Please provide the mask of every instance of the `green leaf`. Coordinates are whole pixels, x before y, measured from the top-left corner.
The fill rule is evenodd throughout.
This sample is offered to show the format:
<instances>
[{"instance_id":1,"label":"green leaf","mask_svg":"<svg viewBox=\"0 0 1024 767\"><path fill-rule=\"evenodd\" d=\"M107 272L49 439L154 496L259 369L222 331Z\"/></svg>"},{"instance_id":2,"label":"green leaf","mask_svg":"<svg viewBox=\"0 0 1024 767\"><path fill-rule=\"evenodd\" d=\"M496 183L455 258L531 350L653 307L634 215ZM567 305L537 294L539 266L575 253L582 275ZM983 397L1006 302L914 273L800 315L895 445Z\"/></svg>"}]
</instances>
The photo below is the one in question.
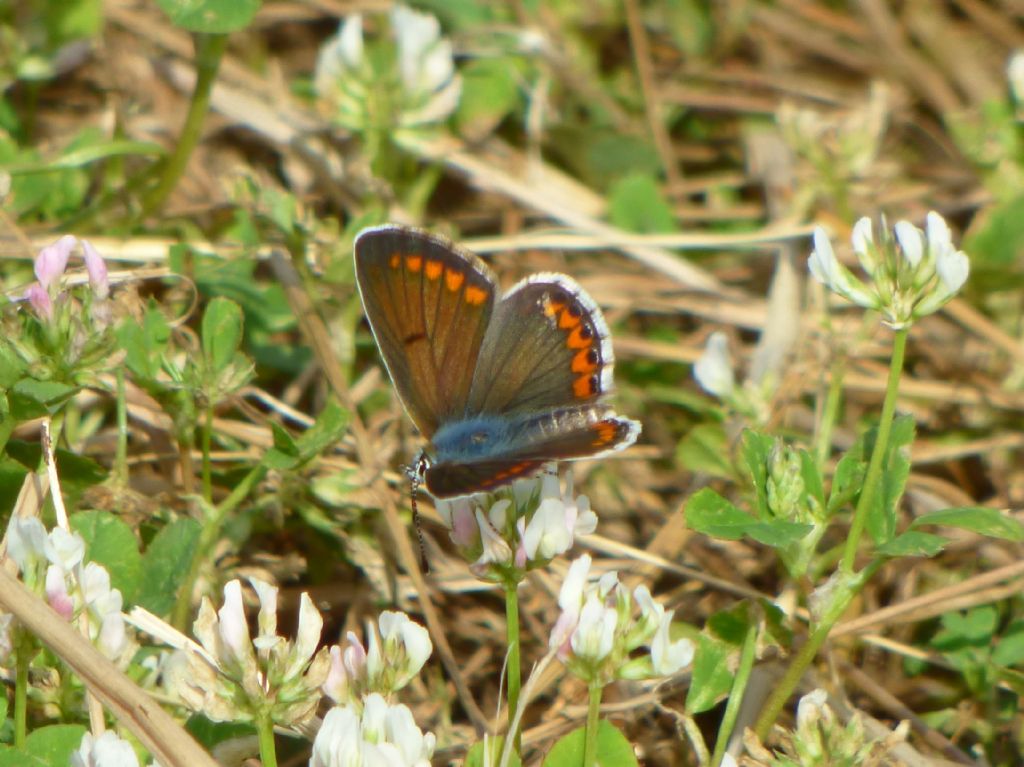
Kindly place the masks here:
<instances>
[{"instance_id":1,"label":"green leaf","mask_svg":"<svg viewBox=\"0 0 1024 767\"><path fill-rule=\"evenodd\" d=\"M908 531L877 547L874 552L879 556L894 558L898 557L915 556L932 557L942 551L949 541L943 537L916 531Z\"/></svg>"},{"instance_id":2,"label":"green leaf","mask_svg":"<svg viewBox=\"0 0 1024 767\"><path fill-rule=\"evenodd\" d=\"M1024 620L1015 620L1006 629L1002 631L992 655L993 662L1001 666L1014 666L1024 663Z\"/></svg>"},{"instance_id":3,"label":"green leaf","mask_svg":"<svg viewBox=\"0 0 1024 767\"><path fill-rule=\"evenodd\" d=\"M1024 218L1019 214L1024 207L1024 193L989 207L980 212L973 222L963 244L964 249L974 257L978 258L981 264L999 268L992 271L1004 275L1007 267L1016 264L1019 255L1024 247Z\"/></svg>"},{"instance_id":4,"label":"green leaf","mask_svg":"<svg viewBox=\"0 0 1024 767\"><path fill-rule=\"evenodd\" d=\"M142 560L135 535L130 527L111 513L102 511L85 511L71 516L69 522L72 528L81 534L87 545L87 559L103 565L110 575L111 586L120 590L127 607L132 603L142 575Z\"/></svg>"},{"instance_id":5,"label":"green leaf","mask_svg":"<svg viewBox=\"0 0 1024 767\"><path fill-rule=\"evenodd\" d=\"M735 506L710 488L704 488L694 495L687 503L685 515L688 526L697 531L715 537L731 540L736 540L746 535L761 543L774 547L786 546L805 537L813 528L809 525L781 520L760 521Z\"/></svg>"},{"instance_id":6,"label":"green leaf","mask_svg":"<svg viewBox=\"0 0 1024 767\"><path fill-rule=\"evenodd\" d=\"M692 529L704 534L729 540L737 540L743 536L748 528L757 522L755 518L735 506L711 488L702 488L687 501L685 513L686 524Z\"/></svg>"},{"instance_id":7,"label":"green leaf","mask_svg":"<svg viewBox=\"0 0 1024 767\"><path fill-rule=\"evenodd\" d=\"M597 737L597 764L601 767L639 767L637 760L630 743L616 727L606 720L599 720ZM542 761L542 767L583 767L586 728L582 727L567 734L557 741Z\"/></svg>"},{"instance_id":8,"label":"green leaf","mask_svg":"<svg viewBox=\"0 0 1024 767\"><path fill-rule=\"evenodd\" d=\"M730 479L735 478L735 471L729 460L728 442L723 426L716 422L697 424L680 441L676 450L676 460L692 472L702 472L712 476Z\"/></svg>"},{"instance_id":9,"label":"green leaf","mask_svg":"<svg viewBox=\"0 0 1024 767\"><path fill-rule=\"evenodd\" d=\"M189 717L185 724L185 729L198 743L211 752L218 746L229 741L256 736L256 729L252 724L243 722L215 722L209 719L202 714L197 713Z\"/></svg>"},{"instance_id":10,"label":"green leaf","mask_svg":"<svg viewBox=\"0 0 1024 767\"><path fill-rule=\"evenodd\" d=\"M350 420L350 412L331 399L317 417L316 422L299 437L297 441L300 456L305 460L315 457L328 447L335 444L342 439L347 431Z\"/></svg>"},{"instance_id":11,"label":"green leaf","mask_svg":"<svg viewBox=\"0 0 1024 767\"><path fill-rule=\"evenodd\" d=\"M464 762L464 767L492 767L499 764L502 751L505 741L504 736L498 736L488 740L485 748L485 742L477 742L469 749ZM518 755L513 751L509 760L510 767L520 767L522 763Z\"/></svg>"},{"instance_id":12,"label":"green leaf","mask_svg":"<svg viewBox=\"0 0 1024 767\"><path fill-rule=\"evenodd\" d=\"M64 404L79 390L77 387L53 381L43 381L31 378L22 378L11 387L9 394L9 400L12 417L19 421L27 420L56 412Z\"/></svg>"},{"instance_id":13,"label":"green leaf","mask_svg":"<svg viewBox=\"0 0 1024 767\"><path fill-rule=\"evenodd\" d=\"M609 220L617 227L626 231L641 233L663 233L676 231L675 217L671 207L664 198L658 185L653 177L645 174L632 174L615 183L609 192Z\"/></svg>"},{"instance_id":14,"label":"green leaf","mask_svg":"<svg viewBox=\"0 0 1024 767\"><path fill-rule=\"evenodd\" d=\"M277 423L271 422L271 426L273 441L273 447L267 450L263 457L262 462L269 469L281 471L291 469L298 465L300 458L299 450L295 441L287 431Z\"/></svg>"},{"instance_id":15,"label":"green leaf","mask_svg":"<svg viewBox=\"0 0 1024 767\"><path fill-rule=\"evenodd\" d=\"M186 518L174 521L158 533L153 539L143 557L143 572L136 603L158 616L168 615L175 604L177 592L188 572L195 554L201 528L197 521Z\"/></svg>"},{"instance_id":16,"label":"green leaf","mask_svg":"<svg viewBox=\"0 0 1024 767\"><path fill-rule=\"evenodd\" d=\"M162 359L170 337L171 330L163 314L152 302L148 307L140 324L131 318L126 319L118 328L117 335L119 343L126 353L126 363L129 370L146 381L155 381L160 373L162 365Z\"/></svg>"},{"instance_id":17,"label":"green leaf","mask_svg":"<svg viewBox=\"0 0 1024 767\"><path fill-rule=\"evenodd\" d=\"M247 27L261 6L261 0L157 0L157 3L175 25L191 32L214 33L228 33Z\"/></svg>"},{"instance_id":18,"label":"green leaf","mask_svg":"<svg viewBox=\"0 0 1024 767\"><path fill-rule=\"evenodd\" d=\"M36 756L29 754L22 750L6 746L0 746L0 767L50 767L50 763Z\"/></svg>"},{"instance_id":19,"label":"green leaf","mask_svg":"<svg viewBox=\"0 0 1024 767\"><path fill-rule=\"evenodd\" d=\"M801 461L801 476L804 482L805 490L808 495L818 502L819 508L824 508L825 504L825 496L823 479L813 456L807 451L801 448L798 451Z\"/></svg>"},{"instance_id":20,"label":"green leaf","mask_svg":"<svg viewBox=\"0 0 1024 767\"><path fill-rule=\"evenodd\" d=\"M915 528L927 525L941 525L971 531L990 537L1017 542L1024 540L1024 524L996 509L985 507L957 507L920 514L909 526Z\"/></svg>"},{"instance_id":21,"label":"green leaf","mask_svg":"<svg viewBox=\"0 0 1024 767\"><path fill-rule=\"evenodd\" d=\"M757 507L757 516L764 519L770 516L767 497L768 461L775 441L772 437L753 430L747 429L742 436L742 453L746 467L750 473L756 497Z\"/></svg>"},{"instance_id":22,"label":"green leaf","mask_svg":"<svg viewBox=\"0 0 1024 767\"><path fill-rule=\"evenodd\" d=\"M828 510L831 515L838 511L841 504L852 500L858 493L862 485L867 466L867 462L862 458L862 437L838 461L834 472L831 491L828 502Z\"/></svg>"},{"instance_id":23,"label":"green leaf","mask_svg":"<svg viewBox=\"0 0 1024 767\"><path fill-rule=\"evenodd\" d=\"M17 382L23 375L26 368L25 364L17 354L14 349L5 343L0 343L0 390L7 390Z\"/></svg>"},{"instance_id":24,"label":"green leaf","mask_svg":"<svg viewBox=\"0 0 1024 767\"><path fill-rule=\"evenodd\" d=\"M469 141L479 141L495 130L498 125L517 105L519 97L517 78L517 59L510 57L476 59L460 69L462 88L455 119L459 133Z\"/></svg>"},{"instance_id":25,"label":"green leaf","mask_svg":"<svg viewBox=\"0 0 1024 767\"><path fill-rule=\"evenodd\" d=\"M233 360L241 345L243 328L243 317L241 309L233 300L218 297L212 300L207 307L202 322L202 344L205 357L209 364L211 372L218 373L224 370Z\"/></svg>"},{"instance_id":26,"label":"green leaf","mask_svg":"<svg viewBox=\"0 0 1024 767\"><path fill-rule=\"evenodd\" d=\"M776 548L788 546L802 539L813 530L813 525L793 522L785 520L776 519L756 522L745 532L749 537L763 544Z\"/></svg>"},{"instance_id":27,"label":"green leaf","mask_svg":"<svg viewBox=\"0 0 1024 767\"><path fill-rule=\"evenodd\" d=\"M727 662L730 651L729 646L702 634L698 637L692 670L692 677L685 705L686 714L695 715L711 709L721 697L727 694L733 684L733 675Z\"/></svg>"},{"instance_id":28,"label":"green leaf","mask_svg":"<svg viewBox=\"0 0 1024 767\"><path fill-rule=\"evenodd\" d=\"M883 464L883 470L880 480L880 487L867 517L867 530L876 544L884 543L892 538L896 531L897 509L904 492L911 468L910 449L915 434L915 423L913 417L908 415L896 416L893 422Z\"/></svg>"},{"instance_id":29,"label":"green leaf","mask_svg":"<svg viewBox=\"0 0 1024 767\"><path fill-rule=\"evenodd\" d=\"M40 727L33 730L26 738L24 749L30 755L40 760L41 764L49 765L49 767L66 767L69 763L71 755L79 746L87 729L81 725L73 724L59 724Z\"/></svg>"}]
</instances>

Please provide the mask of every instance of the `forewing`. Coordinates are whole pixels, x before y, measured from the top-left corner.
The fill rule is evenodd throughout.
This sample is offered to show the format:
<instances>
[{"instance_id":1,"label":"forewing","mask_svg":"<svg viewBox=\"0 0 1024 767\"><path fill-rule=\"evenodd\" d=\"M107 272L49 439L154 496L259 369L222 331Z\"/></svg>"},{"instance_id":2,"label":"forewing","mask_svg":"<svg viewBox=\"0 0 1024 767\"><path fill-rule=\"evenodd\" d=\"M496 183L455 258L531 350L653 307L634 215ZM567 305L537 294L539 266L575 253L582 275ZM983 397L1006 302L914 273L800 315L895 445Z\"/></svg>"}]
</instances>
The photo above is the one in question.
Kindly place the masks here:
<instances>
[{"instance_id":1,"label":"forewing","mask_svg":"<svg viewBox=\"0 0 1024 767\"><path fill-rule=\"evenodd\" d=\"M384 226L364 230L357 236L354 247L356 280L369 323L390 376L404 406L421 433L429 438L443 421L464 412L479 353L495 302L495 280L482 260L439 237L406 227Z\"/></svg>"},{"instance_id":2,"label":"forewing","mask_svg":"<svg viewBox=\"0 0 1024 767\"><path fill-rule=\"evenodd\" d=\"M591 403L612 389L613 353L608 329L599 308L577 283L564 275L537 274L521 282L496 304L493 317L483 342L467 407L467 413L526 413Z\"/></svg>"}]
</instances>

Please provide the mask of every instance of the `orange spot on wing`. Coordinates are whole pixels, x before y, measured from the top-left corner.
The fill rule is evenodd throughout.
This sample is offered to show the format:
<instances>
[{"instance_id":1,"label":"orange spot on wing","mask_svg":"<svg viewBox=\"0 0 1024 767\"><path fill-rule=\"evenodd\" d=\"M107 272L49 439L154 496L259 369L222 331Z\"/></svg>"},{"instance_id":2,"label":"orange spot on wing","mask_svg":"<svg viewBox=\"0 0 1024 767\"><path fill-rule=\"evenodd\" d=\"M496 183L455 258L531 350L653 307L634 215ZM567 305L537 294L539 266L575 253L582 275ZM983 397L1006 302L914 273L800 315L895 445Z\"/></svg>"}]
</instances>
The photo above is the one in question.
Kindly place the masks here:
<instances>
[{"instance_id":1,"label":"orange spot on wing","mask_svg":"<svg viewBox=\"0 0 1024 767\"><path fill-rule=\"evenodd\" d=\"M597 366L591 359L590 348L585 348L575 354L572 361L571 368L572 372L577 373L592 373L596 370Z\"/></svg>"},{"instance_id":2,"label":"orange spot on wing","mask_svg":"<svg viewBox=\"0 0 1024 767\"><path fill-rule=\"evenodd\" d=\"M566 330L580 326L580 315L575 315L568 310L564 310L559 318L559 328Z\"/></svg>"},{"instance_id":3,"label":"orange spot on wing","mask_svg":"<svg viewBox=\"0 0 1024 767\"><path fill-rule=\"evenodd\" d=\"M449 291L455 292L460 289L464 282L465 278L465 273L452 269L447 269L445 272L445 284Z\"/></svg>"},{"instance_id":4,"label":"orange spot on wing","mask_svg":"<svg viewBox=\"0 0 1024 767\"><path fill-rule=\"evenodd\" d=\"M390 268L395 269L399 267L401 260L400 254L395 253L390 256L389 260L389 264Z\"/></svg>"},{"instance_id":5,"label":"orange spot on wing","mask_svg":"<svg viewBox=\"0 0 1024 767\"><path fill-rule=\"evenodd\" d=\"M465 291L465 299L467 303L474 306L478 306L484 303L488 294L486 290L475 286L469 285Z\"/></svg>"},{"instance_id":6,"label":"orange spot on wing","mask_svg":"<svg viewBox=\"0 0 1024 767\"><path fill-rule=\"evenodd\" d=\"M574 395L579 398L586 398L592 396L595 392L596 388L593 379L592 375L584 375L575 379L573 386Z\"/></svg>"},{"instance_id":7,"label":"orange spot on wing","mask_svg":"<svg viewBox=\"0 0 1024 767\"><path fill-rule=\"evenodd\" d=\"M422 256L416 255L408 255L405 260L407 269L412 272L419 272L423 264L423 260Z\"/></svg>"},{"instance_id":8,"label":"orange spot on wing","mask_svg":"<svg viewBox=\"0 0 1024 767\"><path fill-rule=\"evenodd\" d=\"M432 281L439 279L443 271L443 264L437 260L429 260L426 262L425 273L428 279Z\"/></svg>"},{"instance_id":9,"label":"orange spot on wing","mask_svg":"<svg viewBox=\"0 0 1024 767\"><path fill-rule=\"evenodd\" d=\"M566 342L569 349L587 349L593 344L593 337L585 335L586 330L585 326L581 324L577 324L568 337Z\"/></svg>"},{"instance_id":10,"label":"orange spot on wing","mask_svg":"<svg viewBox=\"0 0 1024 767\"><path fill-rule=\"evenodd\" d=\"M596 447L605 446L614 442L618 432L618 425L610 421L601 421L594 426L598 436L593 440L592 445Z\"/></svg>"}]
</instances>

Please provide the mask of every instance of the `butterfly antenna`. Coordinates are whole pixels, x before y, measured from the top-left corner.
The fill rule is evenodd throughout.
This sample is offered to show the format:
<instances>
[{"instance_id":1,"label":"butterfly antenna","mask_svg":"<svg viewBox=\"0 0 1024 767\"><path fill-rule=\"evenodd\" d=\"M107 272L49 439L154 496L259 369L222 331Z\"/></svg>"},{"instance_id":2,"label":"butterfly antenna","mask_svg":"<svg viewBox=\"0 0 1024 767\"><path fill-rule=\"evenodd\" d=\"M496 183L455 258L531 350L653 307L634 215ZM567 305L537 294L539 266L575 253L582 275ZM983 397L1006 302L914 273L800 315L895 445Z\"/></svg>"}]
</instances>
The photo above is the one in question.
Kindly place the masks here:
<instances>
[{"instance_id":1,"label":"butterfly antenna","mask_svg":"<svg viewBox=\"0 0 1024 767\"><path fill-rule=\"evenodd\" d=\"M417 496L427 464L426 456L422 452L408 472L410 483L410 501L414 525L416 530L419 544L421 563L421 568L424 573L429 573L430 569L426 554L425 541L421 523L421 518L419 513Z\"/></svg>"}]
</instances>

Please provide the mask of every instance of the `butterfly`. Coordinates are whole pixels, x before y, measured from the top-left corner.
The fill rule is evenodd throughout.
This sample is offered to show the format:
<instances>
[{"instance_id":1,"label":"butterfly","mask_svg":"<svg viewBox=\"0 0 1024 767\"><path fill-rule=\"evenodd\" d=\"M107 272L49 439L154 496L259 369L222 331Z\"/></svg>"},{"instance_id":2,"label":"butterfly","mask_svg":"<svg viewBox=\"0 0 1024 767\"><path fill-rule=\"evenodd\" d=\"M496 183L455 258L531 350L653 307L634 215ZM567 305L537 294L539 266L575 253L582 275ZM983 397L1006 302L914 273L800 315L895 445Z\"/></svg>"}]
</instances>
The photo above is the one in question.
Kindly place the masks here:
<instances>
[{"instance_id":1,"label":"butterfly","mask_svg":"<svg viewBox=\"0 0 1024 767\"><path fill-rule=\"evenodd\" d=\"M525 278L502 296L491 270L479 257L435 235L404 226L386 225L362 230L354 243L355 276L365 312L390 378L411 420L429 443L419 470L427 490L438 499L489 491L538 472L546 462L595 457L633 445L640 432L639 422L617 415L605 399L613 387L613 354L609 331L598 306L573 279L559 273L538 273Z\"/></svg>"}]
</instances>

